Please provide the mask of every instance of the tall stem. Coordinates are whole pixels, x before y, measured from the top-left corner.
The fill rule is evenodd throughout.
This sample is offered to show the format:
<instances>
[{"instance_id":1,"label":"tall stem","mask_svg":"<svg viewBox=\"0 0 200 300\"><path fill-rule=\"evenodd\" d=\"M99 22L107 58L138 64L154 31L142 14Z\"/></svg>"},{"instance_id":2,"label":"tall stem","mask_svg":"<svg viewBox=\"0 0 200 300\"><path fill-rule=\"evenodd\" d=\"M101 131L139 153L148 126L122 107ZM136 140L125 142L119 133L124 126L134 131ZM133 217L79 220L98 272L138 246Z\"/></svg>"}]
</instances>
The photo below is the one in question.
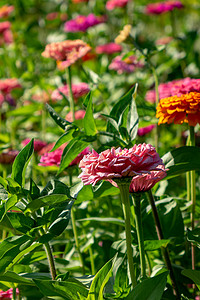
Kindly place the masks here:
<instances>
[{"instance_id":1,"label":"tall stem","mask_svg":"<svg viewBox=\"0 0 200 300\"><path fill-rule=\"evenodd\" d=\"M136 193L132 194L131 194L134 206L135 214L135 221L136 229L138 240L139 251L140 255L141 273L142 278L146 278L146 268L145 255L144 246L143 231L142 227L141 208L141 195Z\"/></svg>"},{"instance_id":2,"label":"tall stem","mask_svg":"<svg viewBox=\"0 0 200 300\"><path fill-rule=\"evenodd\" d=\"M169 273L171 280L174 292L174 296L175 295L177 300L181 300L181 299L178 288L174 273L170 258L168 249L163 247L161 249L167 268L169 271ZM160 240L164 239L164 237L160 221L155 203L153 195L151 190L150 189L147 193L148 197L152 210L152 212L155 224L158 237L159 241Z\"/></svg>"},{"instance_id":3,"label":"tall stem","mask_svg":"<svg viewBox=\"0 0 200 300\"><path fill-rule=\"evenodd\" d=\"M71 218L72 226L75 242L76 248L79 256L80 264L81 262L82 272L84 276L85 274L85 269L84 262L81 251L80 252L80 247L79 243L77 227L76 225L75 210L73 206L71 209ZM71 187L73 183L72 178L72 174L70 170L68 170L69 174L69 181Z\"/></svg>"},{"instance_id":4,"label":"tall stem","mask_svg":"<svg viewBox=\"0 0 200 300\"><path fill-rule=\"evenodd\" d=\"M137 283L136 279L134 266L133 259L133 253L131 245L131 232L130 213L130 208L129 193L129 189L130 183L121 183L120 185L119 181L117 182L120 192L121 198L124 215L125 221L126 242L127 249L127 253L129 269L132 283L133 288L135 287Z\"/></svg>"},{"instance_id":5,"label":"tall stem","mask_svg":"<svg viewBox=\"0 0 200 300\"><path fill-rule=\"evenodd\" d=\"M195 216L196 198L196 181L195 179L196 175L194 170L192 171L190 171L191 189L191 200L192 204L191 219L191 224L192 230L194 229L195 225ZM189 127L190 131L190 144L191 146L195 146L195 136L194 127L192 126ZM191 246L192 265L192 267L193 271L195 268L196 261L195 256L195 246L193 243Z\"/></svg>"},{"instance_id":6,"label":"tall stem","mask_svg":"<svg viewBox=\"0 0 200 300\"><path fill-rule=\"evenodd\" d=\"M54 260L51 248L49 244L50 243L45 243L44 246L47 256L49 262L49 266L52 279L53 280L57 279L56 278L56 272Z\"/></svg>"},{"instance_id":7,"label":"tall stem","mask_svg":"<svg viewBox=\"0 0 200 300\"><path fill-rule=\"evenodd\" d=\"M74 100L72 90L72 84L71 69L69 66L67 69L67 81L69 89L69 98L70 106L70 110L72 114L72 118L74 122L75 119L75 115Z\"/></svg>"}]
</instances>

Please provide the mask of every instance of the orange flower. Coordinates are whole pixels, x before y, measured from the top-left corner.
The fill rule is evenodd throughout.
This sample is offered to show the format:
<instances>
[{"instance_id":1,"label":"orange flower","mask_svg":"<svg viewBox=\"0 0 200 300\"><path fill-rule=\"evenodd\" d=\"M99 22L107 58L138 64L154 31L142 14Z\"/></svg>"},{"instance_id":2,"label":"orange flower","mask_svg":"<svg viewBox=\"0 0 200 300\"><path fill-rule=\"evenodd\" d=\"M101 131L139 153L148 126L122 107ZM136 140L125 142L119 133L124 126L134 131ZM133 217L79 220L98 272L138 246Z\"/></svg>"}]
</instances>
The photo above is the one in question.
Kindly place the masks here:
<instances>
[{"instance_id":1,"label":"orange flower","mask_svg":"<svg viewBox=\"0 0 200 300\"><path fill-rule=\"evenodd\" d=\"M200 93L196 92L189 92L191 93L180 95L182 96L172 96L167 98L161 99L157 107L157 111L156 116L159 120L158 124L168 123L181 124L184 122L189 124L190 126L194 126L198 123L200 123Z\"/></svg>"}]
</instances>

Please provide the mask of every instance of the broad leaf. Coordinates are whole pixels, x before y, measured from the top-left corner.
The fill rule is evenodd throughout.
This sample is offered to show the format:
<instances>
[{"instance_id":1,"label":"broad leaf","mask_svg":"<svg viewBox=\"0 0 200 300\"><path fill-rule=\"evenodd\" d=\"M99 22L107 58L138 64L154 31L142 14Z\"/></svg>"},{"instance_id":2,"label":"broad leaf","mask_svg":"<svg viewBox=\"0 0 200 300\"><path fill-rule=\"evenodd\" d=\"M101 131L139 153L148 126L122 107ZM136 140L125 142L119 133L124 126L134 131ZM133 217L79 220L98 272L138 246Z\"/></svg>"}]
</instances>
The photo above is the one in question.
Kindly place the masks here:
<instances>
[{"instance_id":1,"label":"broad leaf","mask_svg":"<svg viewBox=\"0 0 200 300\"><path fill-rule=\"evenodd\" d=\"M26 168L31 157L33 153L34 149L34 143L33 138L20 152L15 159L15 160L12 167L12 171L11 178L17 182L22 187L25 181L25 174Z\"/></svg>"},{"instance_id":2,"label":"broad leaf","mask_svg":"<svg viewBox=\"0 0 200 300\"><path fill-rule=\"evenodd\" d=\"M95 276L90 287L90 289L88 295L87 300L102 300L104 299L103 294L104 288L109 279L112 275L112 273L113 267L116 259L116 255L115 257L108 261L98 272Z\"/></svg>"},{"instance_id":3,"label":"broad leaf","mask_svg":"<svg viewBox=\"0 0 200 300\"><path fill-rule=\"evenodd\" d=\"M166 168L168 168L167 175L166 179L172 178L172 177L180 175L182 173L192 170L200 170L200 149L199 147L189 146L183 146L185 147L180 147L175 149L170 152L166 153L162 158Z\"/></svg>"},{"instance_id":4,"label":"broad leaf","mask_svg":"<svg viewBox=\"0 0 200 300\"><path fill-rule=\"evenodd\" d=\"M52 180L48 182L44 189L42 191L40 196L43 196L55 194L60 194L67 195L70 199L70 191L69 187L62 182L56 179L52 179Z\"/></svg>"},{"instance_id":5,"label":"broad leaf","mask_svg":"<svg viewBox=\"0 0 200 300\"><path fill-rule=\"evenodd\" d=\"M188 269L189 270L184 270L180 273L183 275L191 279L197 286L200 291L200 271Z\"/></svg>"},{"instance_id":6,"label":"broad leaf","mask_svg":"<svg viewBox=\"0 0 200 300\"><path fill-rule=\"evenodd\" d=\"M12 282L13 283L24 284L33 285L33 282L32 281L21 276L16 273L11 271L8 271L2 275L0 275L0 281Z\"/></svg>"},{"instance_id":7,"label":"broad leaf","mask_svg":"<svg viewBox=\"0 0 200 300\"><path fill-rule=\"evenodd\" d=\"M131 292L126 299L127 300L156 300L160 300L164 291L166 284L167 280L168 272L165 272L161 274L152 278L147 279L138 284Z\"/></svg>"},{"instance_id":8,"label":"broad leaf","mask_svg":"<svg viewBox=\"0 0 200 300\"><path fill-rule=\"evenodd\" d=\"M54 151L59 148L59 147L65 143L71 141L69 140L73 139L73 134L75 130L76 129L71 129L71 130L66 132L59 138L54 146L50 152Z\"/></svg>"},{"instance_id":9,"label":"broad leaf","mask_svg":"<svg viewBox=\"0 0 200 300\"><path fill-rule=\"evenodd\" d=\"M93 115L92 102L92 98L90 93L90 97L88 102L87 105L86 113L84 117L84 126L85 134L88 136L92 136L96 135L97 131L94 118Z\"/></svg>"},{"instance_id":10,"label":"broad leaf","mask_svg":"<svg viewBox=\"0 0 200 300\"><path fill-rule=\"evenodd\" d=\"M162 239L164 240L148 240L144 241L145 252L146 251L153 251L161 248L162 247L167 247L167 246L170 242L170 240L166 240Z\"/></svg>"}]
</instances>

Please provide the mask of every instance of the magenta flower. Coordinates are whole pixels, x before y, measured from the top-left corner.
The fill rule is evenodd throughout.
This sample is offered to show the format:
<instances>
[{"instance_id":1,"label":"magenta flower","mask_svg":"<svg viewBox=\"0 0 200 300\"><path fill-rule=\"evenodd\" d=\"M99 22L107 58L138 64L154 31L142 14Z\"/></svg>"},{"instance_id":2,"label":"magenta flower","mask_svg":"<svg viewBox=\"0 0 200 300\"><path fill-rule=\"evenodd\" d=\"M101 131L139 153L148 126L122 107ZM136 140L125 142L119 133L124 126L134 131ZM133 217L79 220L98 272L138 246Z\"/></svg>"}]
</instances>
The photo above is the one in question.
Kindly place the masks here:
<instances>
[{"instance_id":1,"label":"magenta flower","mask_svg":"<svg viewBox=\"0 0 200 300\"><path fill-rule=\"evenodd\" d=\"M174 10L175 8L180 9L184 7L184 5L180 2L182 1L163 1L165 2L160 2L148 4L146 7L146 14L154 14L158 15L161 14Z\"/></svg>"},{"instance_id":2,"label":"magenta flower","mask_svg":"<svg viewBox=\"0 0 200 300\"><path fill-rule=\"evenodd\" d=\"M135 145L129 149L114 148L108 149L99 154L95 151L93 149L91 154L84 156L79 165L83 172L79 176L85 185L91 184L94 185L101 180L106 180L111 182L116 187L115 179L128 177L132 177L138 175L149 173L153 170L159 170L158 165L162 165L162 161L154 147L149 144L142 143L144 144Z\"/></svg>"},{"instance_id":3,"label":"magenta flower","mask_svg":"<svg viewBox=\"0 0 200 300\"><path fill-rule=\"evenodd\" d=\"M162 164L157 166L158 170L150 171L150 173L139 175L136 176L132 179L129 190L130 193L145 192L151 189L155 184L167 176L166 170L164 164Z\"/></svg>"},{"instance_id":4,"label":"magenta flower","mask_svg":"<svg viewBox=\"0 0 200 300\"><path fill-rule=\"evenodd\" d=\"M6 150L0 153L0 163L4 165L8 165L13 163L15 159L19 152L20 151L14 150Z\"/></svg>"},{"instance_id":5,"label":"magenta flower","mask_svg":"<svg viewBox=\"0 0 200 300\"><path fill-rule=\"evenodd\" d=\"M138 62L137 58L134 56L129 56L128 58L122 59L123 57L123 55L119 55L121 56L117 56L114 58L109 66L109 69L112 70L116 70L118 74L121 74L125 72L128 73L132 73L136 68L140 68L144 66L144 64L140 62Z\"/></svg>"},{"instance_id":6,"label":"magenta flower","mask_svg":"<svg viewBox=\"0 0 200 300\"><path fill-rule=\"evenodd\" d=\"M104 23L106 19L105 16L96 16L92 13L87 16L80 15L74 19L67 21L64 25L64 30L67 32L85 32L88 28L92 27L101 23Z\"/></svg>"},{"instance_id":7,"label":"magenta flower","mask_svg":"<svg viewBox=\"0 0 200 300\"><path fill-rule=\"evenodd\" d=\"M90 148L88 147L86 147L82 152L78 154L76 158L70 163L70 166L78 165L83 158L85 154L86 155L90 153Z\"/></svg>"},{"instance_id":8,"label":"magenta flower","mask_svg":"<svg viewBox=\"0 0 200 300\"><path fill-rule=\"evenodd\" d=\"M75 120L83 119L85 115L86 111L84 110L77 110L79 111L75 111ZM66 116L65 119L70 122L73 122L72 113L73 112L69 112Z\"/></svg>"},{"instance_id":9,"label":"magenta flower","mask_svg":"<svg viewBox=\"0 0 200 300\"><path fill-rule=\"evenodd\" d=\"M11 92L12 90L17 88L21 88L21 86L19 82L18 83L18 79L14 78L9 78L7 79L1 79L0 82L0 90L3 94L7 94Z\"/></svg>"},{"instance_id":10,"label":"magenta flower","mask_svg":"<svg viewBox=\"0 0 200 300\"><path fill-rule=\"evenodd\" d=\"M6 22L1 22L0 25L0 45L7 44L11 44L13 41L13 36L11 30L10 31L11 23L8 21L4 21Z\"/></svg>"},{"instance_id":11,"label":"magenta flower","mask_svg":"<svg viewBox=\"0 0 200 300\"><path fill-rule=\"evenodd\" d=\"M117 52L121 52L122 50L122 49L121 45L114 43L107 43L109 44L100 45L96 47L96 53L101 54L112 54Z\"/></svg>"},{"instance_id":12,"label":"magenta flower","mask_svg":"<svg viewBox=\"0 0 200 300\"><path fill-rule=\"evenodd\" d=\"M34 151L36 152L40 152L46 145L47 147L47 143L40 140L34 140ZM25 146L32 140L28 138L22 141L22 145Z\"/></svg>"},{"instance_id":13,"label":"magenta flower","mask_svg":"<svg viewBox=\"0 0 200 300\"><path fill-rule=\"evenodd\" d=\"M112 10L118 7L125 7L129 1L130 0L111 0L107 1L106 5L106 9L111 10Z\"/></svg>"},{"instance_id":14,"label":"magenta flower","mask_svg":"<svg viewBox=\"0 0 200 300\"><path fill-rule=\"evenodd\" d=\"M0 291L0 299L5 299L3 300L12 299L13 294L13 290L11 287L9 290L5 291ZM17 287L16 292L17 296L19 294L19 290Z\"/></svg>"},{"instance_id":15,"label":"magenta flower","mask_svg":"<svg viewBox=\"0 0 200 300\"><path fill-rule=\"evenodd\" d=\"M90 90L89 85L86 83L85 83L81 82L83 83L73 84L72 85L72 91L74 99L76 100L81 97L87 94ZM62 100L63 98L63 94L67 97L69 97L69 89L68 85L65 85L53 91L52 95L51 96L52 100Z\"/></svg>"},{"instance_id":16,"label":"magenta flower","mask_svg":"<svg viewBox=\"0 0 200 300\"><path fill-rule=\"evenodd\" d=\"M173 96L181 96L182 94L186 94L192 92L196 92L200 93L200 79L194 79L187 77L187 78L176 80L169 82L160 84L158 88L159 94L159 99L162 99ZM156 95L155 90L149 90L146 94L145 98L147 102L155 103L156 99Z\"/></svg>"},{"instance_id":17,"label":"magenta flower","mask_svg":"<svg viewBox=\"0 0 200 300\"><path fill-rule=\"evenodd\" d=\"M155 127L155 125L153 124L151 125L149 125L145 127L142 127L138 129L138 133L136 133L140 136L143 136L147 134L152 131Z\"/></svg>"}]
</instances>

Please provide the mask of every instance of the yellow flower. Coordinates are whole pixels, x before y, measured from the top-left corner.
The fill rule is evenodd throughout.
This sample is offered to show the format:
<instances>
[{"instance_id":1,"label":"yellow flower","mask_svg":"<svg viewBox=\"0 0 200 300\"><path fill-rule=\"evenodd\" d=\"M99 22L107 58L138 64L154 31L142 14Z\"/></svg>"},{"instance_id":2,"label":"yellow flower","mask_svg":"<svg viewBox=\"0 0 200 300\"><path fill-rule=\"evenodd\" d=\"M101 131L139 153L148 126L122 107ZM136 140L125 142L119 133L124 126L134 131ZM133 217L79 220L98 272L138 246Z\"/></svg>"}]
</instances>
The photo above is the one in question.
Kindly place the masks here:
<instances>
[{"instance_id":1,"label":"yellow flower","mask_svg":"<svg viewBox=\"0 0 200 300\"><path fill-rule=\"evenodd\" d=\"M123 30L121 30L119 35L115 38L115 43L119 44L125 41L129 35L131 30L131 25L128 24L124 26Z\"/></svg>"}]
</instances>

